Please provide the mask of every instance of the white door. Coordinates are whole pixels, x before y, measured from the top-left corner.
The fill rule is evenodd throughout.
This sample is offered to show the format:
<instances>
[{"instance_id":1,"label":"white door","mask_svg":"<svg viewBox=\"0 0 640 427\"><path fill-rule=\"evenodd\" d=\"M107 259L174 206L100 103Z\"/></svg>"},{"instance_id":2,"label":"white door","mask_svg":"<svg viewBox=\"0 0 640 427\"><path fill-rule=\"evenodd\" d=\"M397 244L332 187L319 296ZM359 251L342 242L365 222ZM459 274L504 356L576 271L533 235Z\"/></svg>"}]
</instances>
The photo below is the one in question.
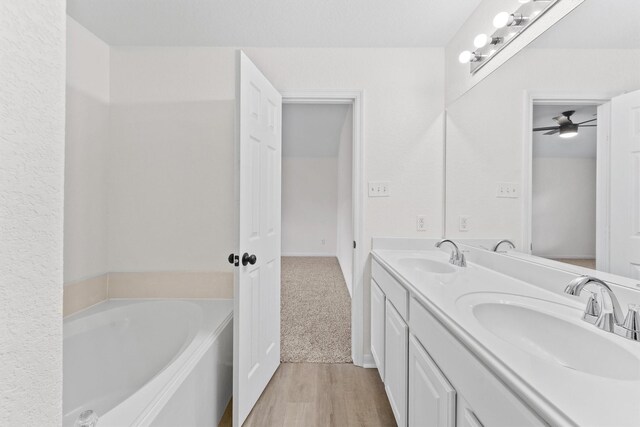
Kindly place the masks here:
<instances>
[{"instance_id":1,"label":"white door","mask_svg":"<svg viewBox=\"0 0 640 427\"><path fill-rule=\"evenodd\" d=\"M407 426L408 356L408 327L401 316L392 304L387 299L385 310L385 354L384 358L385 362L385 389L398 426L403 427Z\"/></svg>"},{"instance_id":2,"label":"white door","mask_svg":"<svg viewBox=\"0 0 640 427\"><path fill-rule=\"evenodd\" d=\"M409 413L408 420L409 427L431 426L436 427L455 427L456 413L456 392L434 362L414 336L410 336L409 343L409 376L408 409Z\"/></svg>"},{"instance_id":3,"label":"white door","mask_svg":"<svg viewBox=\"0 0 640 427\"><path fill-rule=\"evenodd\" d=\"M280 94L243 52L239 52L238 67L237 105L239 189L239 265L236 270L234 288L234 363L233 426L241 426L279 365L280 361L280 278L281 244L280 240L281 178L281 118L282 102Z\"/></svg>"},{"instance_id":4,"label":"white door","mask_svg":"<svg viewBox=\"0 0 640 427\"><path fill-rule=\"evenodd\" d=\"M610 272L619 275L640 279L640 91L635 91L613 98L611 102L611 132L610 136L611 162L611 196L610 249Z\"/></svg>"}]
</instances>

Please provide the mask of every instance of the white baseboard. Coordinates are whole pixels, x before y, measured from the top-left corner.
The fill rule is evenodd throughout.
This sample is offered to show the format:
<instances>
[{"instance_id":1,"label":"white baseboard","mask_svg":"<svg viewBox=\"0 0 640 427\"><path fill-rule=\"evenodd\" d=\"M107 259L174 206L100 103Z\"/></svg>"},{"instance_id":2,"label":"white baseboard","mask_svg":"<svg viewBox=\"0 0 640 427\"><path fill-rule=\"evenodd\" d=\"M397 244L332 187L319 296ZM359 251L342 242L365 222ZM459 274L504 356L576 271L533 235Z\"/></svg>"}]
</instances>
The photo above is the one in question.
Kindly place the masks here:
<instances>
[{"instance_id":1,"label":"white baseboard","mask_svg":"<svg viewBox=\"0 0 640 427\"><path fill-rule=\"evenodd\" d=\"M362 367L365 368L377 368L377 366L373 357L371 353L367 353L363 355L363 363Z\"/></svg>"}]
</instances>

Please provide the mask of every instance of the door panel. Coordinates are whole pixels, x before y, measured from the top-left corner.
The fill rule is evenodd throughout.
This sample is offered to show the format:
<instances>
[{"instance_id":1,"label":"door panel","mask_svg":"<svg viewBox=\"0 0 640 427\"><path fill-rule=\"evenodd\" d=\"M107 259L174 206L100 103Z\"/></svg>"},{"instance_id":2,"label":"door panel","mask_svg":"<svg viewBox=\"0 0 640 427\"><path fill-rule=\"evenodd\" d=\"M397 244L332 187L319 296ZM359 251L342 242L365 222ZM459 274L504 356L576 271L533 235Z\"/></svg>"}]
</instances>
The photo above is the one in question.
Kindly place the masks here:
<instances>
[{"instance_id":1,"label":"door panel","mask_svg":"<svg viewBox=\"0 0 640 427\"><path fill-rule=\"evenodd\" d=\"M611 273L617 274L633 278L640 279L640 91L635 91L613 98L611 102L611 218L610 262Z\"/></svg>"},{"instance_id":2,"label":"door panel","mask_svg":"<svg viewBox=\"0 0 640 427\"><path fill-rule=\"evenodd\" d=\"M385 368L384 358L385 330L385 295L373 279L371 285L371 348L372 354L382 381L384 382Z\"/></svg>"},{"instance_id":3,"label":"door panel","mask_svg":"<svg viewBox=\"0 0 640 427\"><path fill-rule=\"evenodd\" d=\"M386 299L385 316L385 388L397 423L399 427L405 427L407 423L408 359L408 327L401 316L392 304Z\"/></svg>"},{"instance_id":4,"label":"door panel","mask_svg":"<svg viewBox=\"0 0 640 427\"><path fill-rule=\"evenodd\" d=\"M237 118L238 172L238 224L240 265L236 271L234 285L234 380L233 419L235 426L241 426L280 363L280 201L281 163L281 96L244 53L238 52ZM251 264L250 255L255 255L255 260Z\"/></svg>"},{"instance_id":5,"label":"door panel","mask_svg":"<svg viewBox=\"0 0 640 427\"><path fill-rule=\"evenodd\" d=\"M411 334L409 341L409 427L429 426L436 427L454 427L456 410L456 392L416 338Z\"/></svg>"}]
</instances>

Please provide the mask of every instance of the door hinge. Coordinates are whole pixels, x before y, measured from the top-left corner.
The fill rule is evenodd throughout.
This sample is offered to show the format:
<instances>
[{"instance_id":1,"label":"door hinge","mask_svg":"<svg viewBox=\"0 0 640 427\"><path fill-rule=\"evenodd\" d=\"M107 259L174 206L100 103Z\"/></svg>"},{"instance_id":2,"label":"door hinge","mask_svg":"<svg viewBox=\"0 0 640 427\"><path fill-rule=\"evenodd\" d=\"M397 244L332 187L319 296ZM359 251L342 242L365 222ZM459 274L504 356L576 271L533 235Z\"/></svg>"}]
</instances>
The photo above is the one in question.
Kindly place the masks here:
<instances>
[{"instance_id":1,"label":"door hinge","mask_svg":"<svg viewBox=\"0 0 640 427\"><path fill-rule=\"evenodd\" d=\"M356 246L356 241L353 241L353 247L355 250Z\"/></svg>"}]
</instances>

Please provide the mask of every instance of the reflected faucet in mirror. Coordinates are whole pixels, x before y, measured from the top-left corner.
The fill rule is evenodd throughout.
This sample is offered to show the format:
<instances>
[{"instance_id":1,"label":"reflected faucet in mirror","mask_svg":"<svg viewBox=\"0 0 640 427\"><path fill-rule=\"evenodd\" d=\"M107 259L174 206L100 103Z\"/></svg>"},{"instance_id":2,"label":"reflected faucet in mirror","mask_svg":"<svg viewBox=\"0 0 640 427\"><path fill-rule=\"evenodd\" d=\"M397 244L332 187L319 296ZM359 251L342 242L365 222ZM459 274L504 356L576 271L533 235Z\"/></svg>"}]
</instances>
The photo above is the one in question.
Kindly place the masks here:
<instances>
[{"instance_id":1,"label":"reflected faucet in mirror","mask_svg":"<svg viewBox=\"0 0 640 427\"><path fill-rule=\"evenodd\" d=\"M511 241L507 239L502 239L496 243L492 249L493 252L498 252L499 247L503 244L507 244L512 248L510 249L514 249L516 248L515 244ZM504 252L506 251L501 251Z\"/></svg>"}]
</instances>

